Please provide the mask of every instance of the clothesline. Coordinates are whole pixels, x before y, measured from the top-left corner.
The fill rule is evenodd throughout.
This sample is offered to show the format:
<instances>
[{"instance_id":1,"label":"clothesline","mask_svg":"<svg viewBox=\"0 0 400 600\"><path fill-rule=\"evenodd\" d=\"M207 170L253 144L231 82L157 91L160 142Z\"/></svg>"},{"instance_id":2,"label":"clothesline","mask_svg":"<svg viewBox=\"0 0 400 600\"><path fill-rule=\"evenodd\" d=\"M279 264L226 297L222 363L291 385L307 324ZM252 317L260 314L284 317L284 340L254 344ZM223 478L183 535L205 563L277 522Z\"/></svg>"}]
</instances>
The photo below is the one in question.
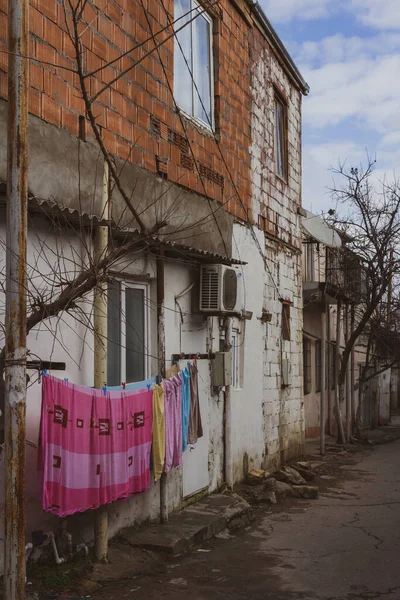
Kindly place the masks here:
<instances>
[{"instance_id":1,"label":"clothesline","mask_svg":"<svg viewBox=\"0 0 400 600\"><path fill-rule=\"evenodd\" d=\"M166 378L157 384L157 378L151 378L142 382L110 387L102 390L81 386L44 374L42 382L42 404L39 449L39 466L43 473L43 496L42 505L45 510L62 517L90 509L145 491L150 485L150 455L155 482L166 472L182 464L182 454L188 443L193 444L202 436L202 430L198 390L198 373L196 365L189 364L182 370L177 364L167 370Z\"/></svg>"}]
</instances>

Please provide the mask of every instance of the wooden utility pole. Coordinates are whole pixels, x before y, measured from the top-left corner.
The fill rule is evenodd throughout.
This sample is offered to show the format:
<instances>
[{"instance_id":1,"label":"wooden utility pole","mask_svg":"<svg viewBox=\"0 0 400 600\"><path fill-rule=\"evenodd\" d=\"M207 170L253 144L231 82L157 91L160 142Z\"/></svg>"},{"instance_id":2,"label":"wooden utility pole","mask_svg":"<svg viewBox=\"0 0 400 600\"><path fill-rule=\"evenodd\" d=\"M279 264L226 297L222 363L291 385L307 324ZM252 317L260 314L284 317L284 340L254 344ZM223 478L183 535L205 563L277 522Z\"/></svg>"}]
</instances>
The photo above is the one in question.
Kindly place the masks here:
<instances>
[{"instance_id":1,"label":"wooden utility pole","mask_svg":"<svg viewBox=\"0 0 400 600\"><path fill-rule=\"evenodd\" d=\"M94 306L93 310L94 330L94 388L101 389L107 385L107 283L98 283L94 291ZM108 517L107 506L102 506L95 511L94 530L94 548L96 561L106 561L108 550ZM96 233L94 249L95 268L98 263L105 258L108 247L108 226L98 226ZM108 164L104 161L104 167L102 197L101 218L103 219L108 217L108 199L109 179Z\"/></svg>"},{"instance_id":2,"label":"wooden utility pole","mask_svg":"<svg viewBox=\"0 0 400 600\"><path fill-rule=\"evenodd\" d=\"M8 15L8 125L7 148L7 208L6 253L5 386L5 541L4 564L4 600L25 600L25 533L26 511L26 329L27 249L27 191L28 149L27 132L29 71L28 64L29 0L9 0Z\"/></svg>"}]
</instances>

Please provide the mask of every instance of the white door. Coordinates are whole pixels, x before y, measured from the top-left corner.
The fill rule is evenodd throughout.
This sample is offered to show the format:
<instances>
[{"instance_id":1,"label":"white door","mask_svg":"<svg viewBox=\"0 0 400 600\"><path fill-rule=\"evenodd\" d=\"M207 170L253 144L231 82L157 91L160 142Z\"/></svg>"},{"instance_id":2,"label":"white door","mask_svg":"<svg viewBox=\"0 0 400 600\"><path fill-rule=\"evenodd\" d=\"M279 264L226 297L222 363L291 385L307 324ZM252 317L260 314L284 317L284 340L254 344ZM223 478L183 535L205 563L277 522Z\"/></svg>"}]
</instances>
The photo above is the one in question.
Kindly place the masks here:
<instances>
[{"instance_id":1,"label":"white door","mask_svg":"<svg viewBox=\"0 0 400 600\"><path fill-rule=\"evenodd\" d=\"M183 454L183 496L188 497L209 486L208 459L209 434L208 415L208 399L210 391L210 372L208 360L197 360L198 377L199 401L203 432L203 436L199 438L196 444L189 445Z\"/></svg>"}]
</instances>

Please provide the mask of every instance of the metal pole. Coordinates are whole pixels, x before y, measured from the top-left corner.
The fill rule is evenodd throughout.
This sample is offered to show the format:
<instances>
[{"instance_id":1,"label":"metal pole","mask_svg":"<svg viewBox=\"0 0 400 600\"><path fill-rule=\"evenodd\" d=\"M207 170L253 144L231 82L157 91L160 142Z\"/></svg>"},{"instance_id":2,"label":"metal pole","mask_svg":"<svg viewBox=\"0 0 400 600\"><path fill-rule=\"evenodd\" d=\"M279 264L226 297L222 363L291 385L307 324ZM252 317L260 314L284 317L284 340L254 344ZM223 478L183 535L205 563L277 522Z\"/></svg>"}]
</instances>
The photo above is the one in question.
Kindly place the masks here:
<instances>
[{"instance_id":1,"label":"metal pole","mask_svg":"<svg viewBox=\"0 0 400 600\"><path fill-rule=\"evenodd\" d=\"M334 358L334 351L333 347L331 343L331 318L330 307L328 303L327 310L327 353L328 357L327 376L327 381L328 389L327 393L328 397L328 429L329 435L332 435L332 427L333 423L332 414L332 376L333 374L330 367L333 362Z\"/></svg>"},{"instance_id":2,"label":"metal pole","mask_svg":"<svg viewBox=\"0 0 400 600\"><path fill-rule=\"evenodd\" d=\"M26 426L26 298L27 276L26 264L27 244L27 185L28 151L27 133L29 68L27 59L21 56L28 56L29 0L10 0L8 11L8 42L9 60L8 83L7 194L6 266L5 369L5 541L4 564L4 600L23 600L25 596L25 533L26 511L26 454L25 450Z\"/></svg>"},{"instance_id":3,"label":"metal pole","mask_svg":"<svg viewBox=\"0 0 400 600\"><path fill-rule=\"evenodd\" d=\"M165 322L164 299L165 288L164 283L164 262L163 249L161 248L156 259L157 293L157 327L158 349L158 368L160 376L164 378L165 376L166 365L165 358ZM162 473L160 481L160 520L162 524L168 523L168 479L166 473Z\"/></svg>"},{"instance_id":4,"label":"metal pole","mask_svg":"<svg viewBox=\"0 0 400 600\"><path fill-rule=\"evenodd\" d=\"M346 442L349 443L351 435L351 421L352 423L351 414L351 355L349 360L347 361L346 372ZM346 303L345 313L346 341L346 345L350 337L350 316L349 305L350 304Z\"/></svg>"},{"instance_id":5,"label":"metal pole","mask_svg":"<svg viewBox=\"0 0 400 600\"><path fill-rule=\"evenodd\" d=\"M233 469L232 442L232 408L231 385L225 386L225 430L224 434L225 442L225 482L228 489L232 489L234 484ZM226 317L225 322L225 352L231 351L232 345L232 317Z\"/></svg>"},{"instance_id":6,"label":"metal pole","mask_svg":"<svg viewBox=\"0 0 400 600\"><path fill-rule=\"evenodd\" d=\"M94 387L101 390L107 383L107 283L98 283L94 291L94 305L93 310L94 332ZM108 517L107 506L102 506L95 511L94 524L94 549L96 561L107 561L108 545ZM94 261L95 267L105 256L108 246L108 226L99 226L96 232L94 247ZM108 218L108 187L109 178L108 165L104 161L103 185L102 194L101 217Z\"/></svg>"},{"instance_id":7,"label":"metal pole","mask_svg":"<svg viewBox=\"0 0 400 600\"><path fill-rule=\"evenodd\" d=\"M326 411L326 335L327 331L326 304L325 297L323 300L321 315L321 384L321 396L320 419L320 451L321 455L325 455L325 433Z\"/></svg>"},{"instance_id":8,"label":"metal pole","mask_svg":"<svg viewBox=\"0 0 400 600\"><path fill-rule=\"evenodd\" d=\"M356 418L355 401L355 350L354 345L351 352L351 359L350 357L351 365L351 423L351 428L353 433L353 429L355 422ZM354 330L355 324L355 307L354 302L351 306L351 327L350 334L352 334Z\"/></svg>"}]
</instances>

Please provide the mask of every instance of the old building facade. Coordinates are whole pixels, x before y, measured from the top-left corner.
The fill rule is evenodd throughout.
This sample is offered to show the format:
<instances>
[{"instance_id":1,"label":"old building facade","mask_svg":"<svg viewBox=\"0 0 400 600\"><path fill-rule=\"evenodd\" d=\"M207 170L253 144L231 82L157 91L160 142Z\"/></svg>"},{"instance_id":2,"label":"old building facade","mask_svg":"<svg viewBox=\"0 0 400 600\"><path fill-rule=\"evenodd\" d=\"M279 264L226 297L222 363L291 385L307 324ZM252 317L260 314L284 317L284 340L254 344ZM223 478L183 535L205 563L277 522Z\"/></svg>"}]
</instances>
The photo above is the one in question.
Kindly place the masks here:
<instances>
[{"instance_id":1,"label":"old building facade","mask_svg":"<svg viewBox=\"0 0 400 600\"><path fill-rule=\"evenodd\" d=\"M74 24L72 3L32 0L30 10L29 198L29 272L32 297L55 298L58 281L70 280L90 263L97 228L107 223L110 248L132 239L138 245L111 267L108 300L108 386L158 375L180 357L198 356L204 437L184 454L182 466L168 476L168 508L173 511L194 495L216 491L226 482L232 486L252 467L272 468L302 452L304 437L302 342L301 135L301 105L308 88L260 6L240 0L223 0L218 3L189 0L87 1ZM86 318L71 313L38 325L28 334L29 349L43 360L65 361L66 372L53 374L87 386L93 386L92 296L89 292L79 305ZM40 487L35 471L41 396L40 385L33 373L28 398L28 530L58 525L40 509ZM206 265L234 266L239 290L234 310L200 310L200 269ZM109 506L109 536L123 527L148 518L158 519L160 511L160 483L156 483L145 494ZM215 354L228 347L233 376L223 386L214 383ZM2 52L0 67L0 127L5 137L7 121L7 53ZM82 514L71 525L92 535L90 515ZM2 48L6 49L7 15L4 1L0 6ZM0 180L6 183L6 148L0 149ZM111 174L106 206L103 201L105 168ZM135 359L127 350L129 343L134 344Z\"/></svg>"}]
</instances>

